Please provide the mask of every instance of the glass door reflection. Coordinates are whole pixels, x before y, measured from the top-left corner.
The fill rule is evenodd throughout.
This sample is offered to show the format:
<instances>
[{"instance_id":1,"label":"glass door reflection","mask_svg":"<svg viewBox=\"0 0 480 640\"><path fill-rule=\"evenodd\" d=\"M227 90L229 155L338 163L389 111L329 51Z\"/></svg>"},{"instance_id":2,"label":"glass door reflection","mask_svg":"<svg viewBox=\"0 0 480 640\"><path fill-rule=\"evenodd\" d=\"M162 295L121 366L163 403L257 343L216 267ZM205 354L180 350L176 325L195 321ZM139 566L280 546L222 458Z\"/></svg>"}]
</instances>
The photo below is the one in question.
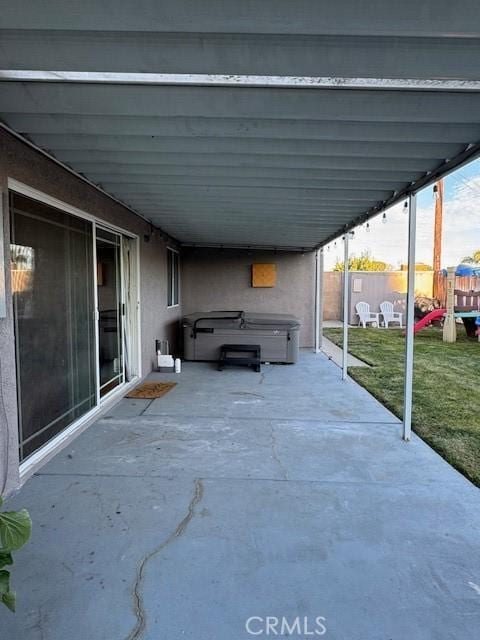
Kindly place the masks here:
<instances>
[{"instance_id":1,"label":"glass door reflection","mask_svg":"<svg viewBox=\"0 0 480 640\"><path fill-rule=\"evenodd\" d=\"M93 243L93 223L11 191L11 278L13 299L18 391L20 460L24 460L93 408L96 403L95 329L93 319L94 300Z\"/></svg>"},{"instance_id":2,"label":"glass door reflection","mask_svg":"<svg viewBox=\"0 0 480 640\"><path fill-rule=\"evenodd\" d=\"M96 235L97 286L99 361L99 375L100 397L104 396L124 382L123 333L123 311L121 249L121 236L97 226Z\"/></svg>"}]
</instances>

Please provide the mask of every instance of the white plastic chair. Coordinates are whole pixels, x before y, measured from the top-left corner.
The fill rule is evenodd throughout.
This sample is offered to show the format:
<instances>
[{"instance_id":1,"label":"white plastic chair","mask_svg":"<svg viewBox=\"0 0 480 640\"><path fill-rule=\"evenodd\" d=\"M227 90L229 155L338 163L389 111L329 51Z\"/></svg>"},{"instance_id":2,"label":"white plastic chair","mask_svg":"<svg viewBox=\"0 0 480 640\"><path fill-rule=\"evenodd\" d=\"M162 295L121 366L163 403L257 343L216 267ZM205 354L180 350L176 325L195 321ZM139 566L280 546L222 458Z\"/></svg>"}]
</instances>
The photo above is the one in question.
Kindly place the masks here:
<instances>
[{"instance_id":1,"label":"white plastic chair","mask_svg":"<svg viewBox=\"0 0 480 640\"><path fill-rule=\"evenodd\" d=\"M402 318L403 314L400 312L395 312L393 303L389 301L385 301L380 304L381 314L383 316L385 328L388 328L389 322L398 322L402 329Z\"/></svg>"},{"instance_id":2,"label":"white plastic chair","mask_svg":"<svg viewBox=\"0 0 480 640\"><path fill-rule=\"evenodd\" d=\"M379 317L379 313L370 312L370 305L366 302L360 302L355 305L357 315L359 316L359 324L363 324L362 325L364 329L368 323L372 323L373 326L379 326L380 322Z\"/></svg>"}]
</instances>

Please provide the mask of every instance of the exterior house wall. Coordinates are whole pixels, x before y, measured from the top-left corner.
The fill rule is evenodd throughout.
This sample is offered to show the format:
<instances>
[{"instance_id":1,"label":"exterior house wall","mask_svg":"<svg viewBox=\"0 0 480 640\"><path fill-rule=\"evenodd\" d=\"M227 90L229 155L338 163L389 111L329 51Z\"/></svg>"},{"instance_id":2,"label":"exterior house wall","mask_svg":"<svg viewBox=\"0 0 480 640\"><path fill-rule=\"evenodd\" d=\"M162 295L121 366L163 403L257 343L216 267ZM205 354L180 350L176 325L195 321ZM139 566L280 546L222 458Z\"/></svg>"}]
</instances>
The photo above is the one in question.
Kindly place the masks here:
<instances>
[{"instance_id":1,"label":"exterior house wall","mask_svg":"<svg viewBox=\"0 0 480 640\"><path fill-rule=\"evenodd\" d=\"M183 250L182 269L183 310L185 314L201 311L214 310L239 310L294 314L300 318L302 325L300 333L300 346L309 347L313 346L315 252L304 253L251 250L191 248ZM274 288L251 288L251 265L255 263L275 263L277 267L277 282Z\"/></svg>"},{"instance_id":2,"label":"exterior house wall","mask_svg":"<svg viewBox=\"0 0 480 640\"><path fill-rule=\"evenodd\" d=\"M7 470L8 476L6 491L14 489L18 484L18 437L14 335L11 290L9 272L9 241L10 237L7 188L8 178L13 178L62 201L95 216L105 222L113 224L139 236L140 264L140 281L142 374L150 372L154 361L155 338L167 338L175 346L182 307L167 309L167 251L165 242L156 234L151 235L151 228L148 223L121 205L64 169L56 163L6 132L0 129L0 185L3 214L4 248L4 262L6 289L6 318L0 317L0 490ZM144 235L150 236L149 242L145 242Z\"/></svg>"}]
</instances>

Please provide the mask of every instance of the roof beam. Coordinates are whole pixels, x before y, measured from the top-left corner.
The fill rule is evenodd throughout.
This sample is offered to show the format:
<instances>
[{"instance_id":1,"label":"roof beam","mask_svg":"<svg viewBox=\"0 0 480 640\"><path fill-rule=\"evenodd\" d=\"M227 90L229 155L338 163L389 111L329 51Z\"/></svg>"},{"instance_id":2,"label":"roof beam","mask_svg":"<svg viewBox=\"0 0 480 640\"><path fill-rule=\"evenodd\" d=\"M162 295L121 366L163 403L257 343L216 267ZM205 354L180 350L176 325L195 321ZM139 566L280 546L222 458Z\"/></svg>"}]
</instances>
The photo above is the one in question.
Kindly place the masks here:
<instances>
[{"instance_id":1,"label":"roof beam","mask_svg":"<svg viewBox=\"0 0 480 640\"><path fill-rule=\"evenodd\" d=\"M252 139L258 137L266 139L299 140L333 140L383 142L454 142L471 142L473 131L480 137L480 123L451 124L446 122L430 123L399 122L377 123L357 121L288 120L283 119L184 117L142 116L112 116L50 113L33 114L3 113L4 119L19 132L26 132L30 135L47 134L96 135L100 132L104 135L141 136L168 138L229 138Z\"/></svg>"},{"instance_id":2,"label":"roof beam","mask_svg":"<svg viewBox=\"0 0 480 640\"><path fill-rule=\"evenodd\" d=\"M167 176L149 175L144 176L115 174L105 175L100 174L94 177L106 188L116 189L118 185L136 185L153 184L157 185L191 187L199 186L212 187L250 187L254 186L291 188L296 187L309 187L314 189L335 188L344 190L383 189L389 188L393 191L396 186L404 184L397 178L391 181L383 181L372 178L353 180L347 178L343 179L340 175L337 179L318 177L313 178L293 177L284 176L280 177L226 176L193 176L171 175Z\"/></svg>"},{"instance_id":3,"label":"roof beam","mask_svg":"<svg viewBox=\"0 0 480 640\"><path fill-rule=\"evenodd\" d=\"M226 153L230 155L241 153L248 154L253 158L256 154L332 156L344 155L348 151L349 156L372 157L426 158L441 160L447 155L452 158L462 147L462 143L446 143L441 140L427 143L405 142L388 142L329 140L319 140L299 139L294 141L275 138L274 139L257 137L253 139L244 139L220 137L198 137L164 138L151 136L93 135L62 134L39 134L35 136L35 143L54 152L85 150L89 152L100 151L149 152L188 154L194 153L209 154ZM392 154L392 144L396 146Z\"/></svg>"},{"instance_id":4,"label":"roof beam","mask_svg":"<svg viewBox=\"0 0 480 640\"><path fill-rule=\"evenodd\" d=\"M196 218L201 214L208 213L213 218L218 217L233 216L243 212L252 213L258 216L268 216L272 214L279 218L283 216L288 217L294 213L299 216L306 216L311 219L331 215L335 217L342 216L354 216L363 212L362 205L346 205L335 203L329 206L320 206L316 207L301 203L290 205L251 203L237 203L233 205L224 202L218 203L216 207L208 203L201 203L196 205L192 202L181 203L177 205L170 203L164 203L160 206L157 202L153 201L141 201L137 204L153 216L160 216L166 220L170 218L178 220L187 215L192 215Z\"/></svg>"},{"instance_id":5,"label":"roof beam","mask_svg":"<svg viewBox=\"0 0 480 640\"><path fill-rule=\"evenodd\" d=\"M278 245L264 244L266 245L237 244L229 242L225 244L219 243L197 242L182 242L180 246L191 249L200 248L234 249L257 251L265 250L274 252L277 251L281 252L285 251L304 252L307 248L309 252L313 249L296 245Z\"/></svg>"},{"instance_id":6,"label":"roof beam","mask_svg":"<svg viewBox=\"0 0 480 640\"><path fill-rule=\"evenodd\" d=\"M2 43L2 67L6 69L60 69L68 71L144 72L153 73L158 71L160 60L164 71L171 73L204 73L346 77L350 78L359 76L397 78L454 78L478 80L480 57L479 38L445 38L440 35L430 38L387 36L326 36L298 34L220 34L139 32L78 31L22 30L0 30L0 39Z\"/></svg>"},{"instance_id":7,"label":"roof beam","mask_svg":"<svg viewBox=\"0 0 480 640\"><path fill-rule=\"evenodd\" d=\"M405 184L398 180L388 183L372 180L344 181L340 180L336 181L318 179L258 178L237 178L233 177L223 178L214 177L210 178L174 177L151 177L143 178L139 177L109 176L103 177L97 176L98 181L107 189L114 191L121 187L127 189L141 187L148 185L162 185L168 188L173 187L188 188L192 187L213 188L244 188L249 189L253 187L291 189L305 188L318 190L331 189L360 192L366 190L394 190Z\"/></svg>"},{"instance_id":8,"label":"roof beam","mask_svg":"<svg viewBox=\"0 0 480 640\"><path fill-rule=\"evenodd\" d=\"M295 178L316 180L315 179L346 182L359 180L364 181L372 178L367 169L352 170L348 169L325 169L321 171L317 169L278 167L265 168L261 167L199 166L157 165L136 165L128 166L97 163L88 166L88 171L98 181L137 181L169 178L173 180L179 177L184 179L188 177L197 178L258 178L273 179L284 178L291 179ZM373 179L377 182L383 182L389 185L396 181L412 181L414 173L405 171L384 171L378 170ZM418 179L422 174L417 173L415 177Z\"/></svg>"},{"instance_id":9,"label":"roof beam","mask_svg":"<svg viewBox=\"0 0 480 640\"><path fill-rule=\"evenodd\" d=\"M3 69L0 73L0 81L97 84L175 86L255 88L280 89L351 89L374 90L456 92L460 91L480 92L480 81L469 79L437 79L346 77L312 76L250 75L146 73L139 73L72 71L25 70Z\"/></svg>"},{"instance_id":10,"label":"roof beam","mask_svg":"<svg viewBox=\"0 0 480 640\"><path fill-rule=\"evenodd\" d=\"M353 121L374 122L451 123L456 124L478 122L479 93L467 91L401 91L324 89L320 90L276 89L225 87L175 86L96 84L53 82L14 82L4 81L2 85L1 108L3 113L12 112L34 114L50 113L119 116L125 115L178 117L243 118L287 120Z\"/></svg>"},{"instance_id":11,"label":"roof beam","mask_svg":"<svg viewBox=\"0 0 480 640\"><path fill-rule=\"evenodd\" d=\"M257 196L269 198L274 197L282 198L289 195L300 198L323 199L334 201L338 200L356 202L369 201L381 198L388 198L393 190L363 190L359 194L355 191L349 191L345 194L338 190L332 189L315 189L301 188L283 189L279 187L270 188L252 187L211 187L197 186L189 189L189 194L195 198L200 199L204 196L226 196L236 199L242 195ZM151 185L133 185L116 188L116 192L124 196L137 194L157 194L160 205L164 198L170 197L179 201L183 200L177 189L171 189L167 187Z\"/></svg>"},{"instance_id":12,"label":"roof beam","mask_svg":"<svg viewBox=\"0 0 480 640\"><path fill-rule=\"evenodd\" d=\"M188 154L178 153L142 152L102 151L74 150L70 151L58 151L58 157L67 162L73 162L80 171L91 172L91 166L105 165L109 163L119 167L176 167L214 167L220 165L224 167L244 168L271 168L316 170L321 169L379 171L395 171L425 172L425 160L420 158L397 158L367 157L295 155L261 154L250 155L246 153L240 154L230 154L226 153L210 154L194 153Z\"/></svg>"}]
</instances>

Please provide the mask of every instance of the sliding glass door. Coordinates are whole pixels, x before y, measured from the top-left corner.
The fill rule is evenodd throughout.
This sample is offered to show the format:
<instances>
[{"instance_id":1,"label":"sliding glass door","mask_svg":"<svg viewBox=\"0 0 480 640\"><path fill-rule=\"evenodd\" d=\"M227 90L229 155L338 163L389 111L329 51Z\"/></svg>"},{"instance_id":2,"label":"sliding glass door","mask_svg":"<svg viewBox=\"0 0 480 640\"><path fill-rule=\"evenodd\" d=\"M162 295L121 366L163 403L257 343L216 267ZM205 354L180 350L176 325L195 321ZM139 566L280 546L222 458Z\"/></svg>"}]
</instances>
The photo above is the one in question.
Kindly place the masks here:
<instances>
[{"instance_id":1,"label":"sliding glass door","mask_svg":"<svg viewBox=\"0 0 480 640\"><path fill-rule=\"evenodd\" d=\"M122 237L118 234L96 226L97 298L98 318L99 363L100 397L104 396L124 381L123 332L123 321L124 309L122 289Z\"/></svg>"},{"instance_id":2,"label":"sliding glass door","mask_svg":"<svg viewBox=\"0 0 480 640\"><path fill-rule=\"evenodd\" d=\"M138 341L136 262L136 242L100 225L12 191L10 197L11 225L11 274L15 328L19 422L20 460L24 460L67 427L86 414L113 390L137 375Z\"/></svg>"},{"instance_id":3,"label":"sliding glass door","mask_svg":"<svg viewBox=\"0 0 480 640\"><path fill-rule=\"evenodd\" d=\"M95 351L93 252L93 230L92 223L16 193L11 193L11 260L16 346L20 442L20 456L22 460L95 406L97 397Z\"/></svg>"}]
</instances>

